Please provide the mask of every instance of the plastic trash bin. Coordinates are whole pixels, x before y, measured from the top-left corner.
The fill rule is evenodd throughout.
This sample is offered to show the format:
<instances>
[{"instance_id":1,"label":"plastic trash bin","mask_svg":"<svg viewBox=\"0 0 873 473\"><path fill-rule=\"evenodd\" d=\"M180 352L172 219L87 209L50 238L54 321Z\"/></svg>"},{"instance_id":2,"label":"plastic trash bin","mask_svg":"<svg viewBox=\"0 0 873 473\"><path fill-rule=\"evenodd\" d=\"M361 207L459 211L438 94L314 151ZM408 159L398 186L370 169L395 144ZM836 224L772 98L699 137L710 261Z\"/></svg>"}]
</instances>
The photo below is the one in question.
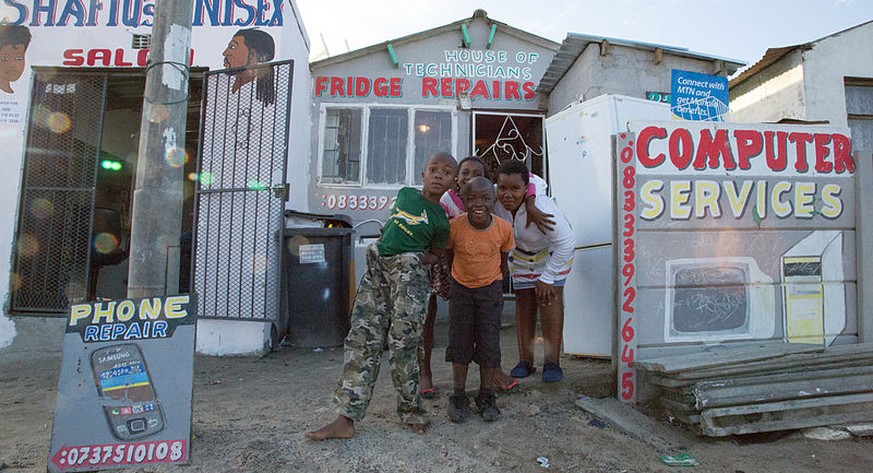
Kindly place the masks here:
<instances>
[{"instance_id":1,"label":"plastic trash bin","mask_svg":"<svg viewBox=\"0 0 873 473\"><path fill-rule=\"evenodd\" d=\"M350 279L352 272L351 252L353 232L350 222L339 216L323 216L290 212L296 217L310 218L316 222L322 221L325 226L294 226L285 228L284 243L285 258L283 283L285 288L287 313L286 339L293 347L328 347L341 346L349 329L349 315L351 291Z\"/></svg>"}]
</instances>

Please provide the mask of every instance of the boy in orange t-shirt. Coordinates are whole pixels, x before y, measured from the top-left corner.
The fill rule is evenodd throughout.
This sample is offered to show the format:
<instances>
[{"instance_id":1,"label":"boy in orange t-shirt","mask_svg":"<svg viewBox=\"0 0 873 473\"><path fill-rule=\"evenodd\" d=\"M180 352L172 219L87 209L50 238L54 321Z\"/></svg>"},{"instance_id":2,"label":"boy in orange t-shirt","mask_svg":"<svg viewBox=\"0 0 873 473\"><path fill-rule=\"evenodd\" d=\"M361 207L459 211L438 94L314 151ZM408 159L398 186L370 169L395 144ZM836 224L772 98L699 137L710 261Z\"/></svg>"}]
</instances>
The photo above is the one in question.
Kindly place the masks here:
<instances>
[{"instance_id":1,"label":"boy in orange t-shirt","mask_svg":"<svg viewBox=\"0 0 873 473\"><path fill-rule=\"evenodd\" d=\"M512 227L509 223L492 214L495 197L493 184L485 177L475 177L461 191L467 212L452 220L449 240L447 247L453 282L449 304L449 347L452 362L454 391L449 400L449 419L453 422L463 422L469 414L469 404L465 388L469 363L474 360L480 366L480 389L475 402L484 421L493 421L500 417L493 385L494 372L500 369L500 322L503 306L503 280L508 271L508 254L515 246Z\"/></svg>"}]
</instances>

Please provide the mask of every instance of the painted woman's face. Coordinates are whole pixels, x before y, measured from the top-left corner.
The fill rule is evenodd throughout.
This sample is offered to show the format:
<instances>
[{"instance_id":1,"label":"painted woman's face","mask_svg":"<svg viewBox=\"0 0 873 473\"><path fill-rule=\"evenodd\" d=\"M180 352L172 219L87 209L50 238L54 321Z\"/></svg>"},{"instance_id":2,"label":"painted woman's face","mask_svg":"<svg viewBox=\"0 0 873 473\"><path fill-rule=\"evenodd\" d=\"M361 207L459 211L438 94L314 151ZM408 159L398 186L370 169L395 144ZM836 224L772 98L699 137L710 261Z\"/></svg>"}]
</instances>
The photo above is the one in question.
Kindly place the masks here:
<instances>
[{"instance_id":1,"label":"painted woman's face","mask_svg":"<svg viewBox=\"0 0 873 473\"><path fill-rule=\"evenodd\" d=\"M13 82L19 79L23 73L25 66L25 55L26 49L25 45L5 45L0 50L0 81Z\"/></svg>"}]
</instances>

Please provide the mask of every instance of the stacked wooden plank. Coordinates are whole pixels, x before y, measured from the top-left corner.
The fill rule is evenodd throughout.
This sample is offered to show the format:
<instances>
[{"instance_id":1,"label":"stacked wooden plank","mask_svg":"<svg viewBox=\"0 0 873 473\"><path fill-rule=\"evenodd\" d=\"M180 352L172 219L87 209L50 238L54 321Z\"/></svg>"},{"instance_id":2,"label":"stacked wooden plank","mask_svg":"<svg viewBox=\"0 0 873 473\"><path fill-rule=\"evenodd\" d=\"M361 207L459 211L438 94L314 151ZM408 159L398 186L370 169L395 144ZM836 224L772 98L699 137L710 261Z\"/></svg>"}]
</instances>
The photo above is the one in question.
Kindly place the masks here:
<instances>
[{"instance_id":1,"label":"stacked wooden plank","mask_svg":"<svg viewBox=\"0 0 873 473\"><path fill-rule=\"evenodd\" d=\"M674 418L691 426L702 435L721 436L873 421L873 343L825 347L814 345L775 343L762 343L739 346L715 345L697 353L641 360L636 364L659 407Z\"/></svg>"}]
</instances>

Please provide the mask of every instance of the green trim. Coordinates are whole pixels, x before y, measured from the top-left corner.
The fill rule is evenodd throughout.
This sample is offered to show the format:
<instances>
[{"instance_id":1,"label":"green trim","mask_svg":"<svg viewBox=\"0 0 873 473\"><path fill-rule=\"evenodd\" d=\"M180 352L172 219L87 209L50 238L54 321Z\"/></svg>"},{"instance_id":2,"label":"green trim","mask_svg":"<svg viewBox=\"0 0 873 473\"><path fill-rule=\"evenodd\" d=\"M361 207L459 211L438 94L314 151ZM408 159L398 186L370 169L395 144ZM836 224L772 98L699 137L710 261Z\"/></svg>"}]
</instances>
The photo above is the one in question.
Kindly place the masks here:
<instances>
[{"instance_id":1,"label":"green trim","mask_svg":"<svg viewBox=\"0 0 873 473\"><path fill-rule=\"evenodd\" d=\"M387 47L387 49L389 53L393 63L395 66L399 66L399 62L398 57L396 53L392 44L388 42Z\"/></svg>"},{"instance_id":2,"label":"green trim","mask_svg":"<svg viewBox=\"0 0 873 473\"><path fill-rule=\"evenodd\" d=\"M468 26L464 23L461 24L462 40L463 46L468 49L471 45L471 40L467 27Z\"/></svg>"},{"instance_id":3,"label":"green trim","mask_svg":"<svg viewBox=\"0 0 873 473\"><path fill-rule=\"evenodd\" d=\"M497 29L497 25L496 23L492 23L489 36L487 43L486 49L490 49L492 46L495 36Z\"/></svg>"}]
</instances>

